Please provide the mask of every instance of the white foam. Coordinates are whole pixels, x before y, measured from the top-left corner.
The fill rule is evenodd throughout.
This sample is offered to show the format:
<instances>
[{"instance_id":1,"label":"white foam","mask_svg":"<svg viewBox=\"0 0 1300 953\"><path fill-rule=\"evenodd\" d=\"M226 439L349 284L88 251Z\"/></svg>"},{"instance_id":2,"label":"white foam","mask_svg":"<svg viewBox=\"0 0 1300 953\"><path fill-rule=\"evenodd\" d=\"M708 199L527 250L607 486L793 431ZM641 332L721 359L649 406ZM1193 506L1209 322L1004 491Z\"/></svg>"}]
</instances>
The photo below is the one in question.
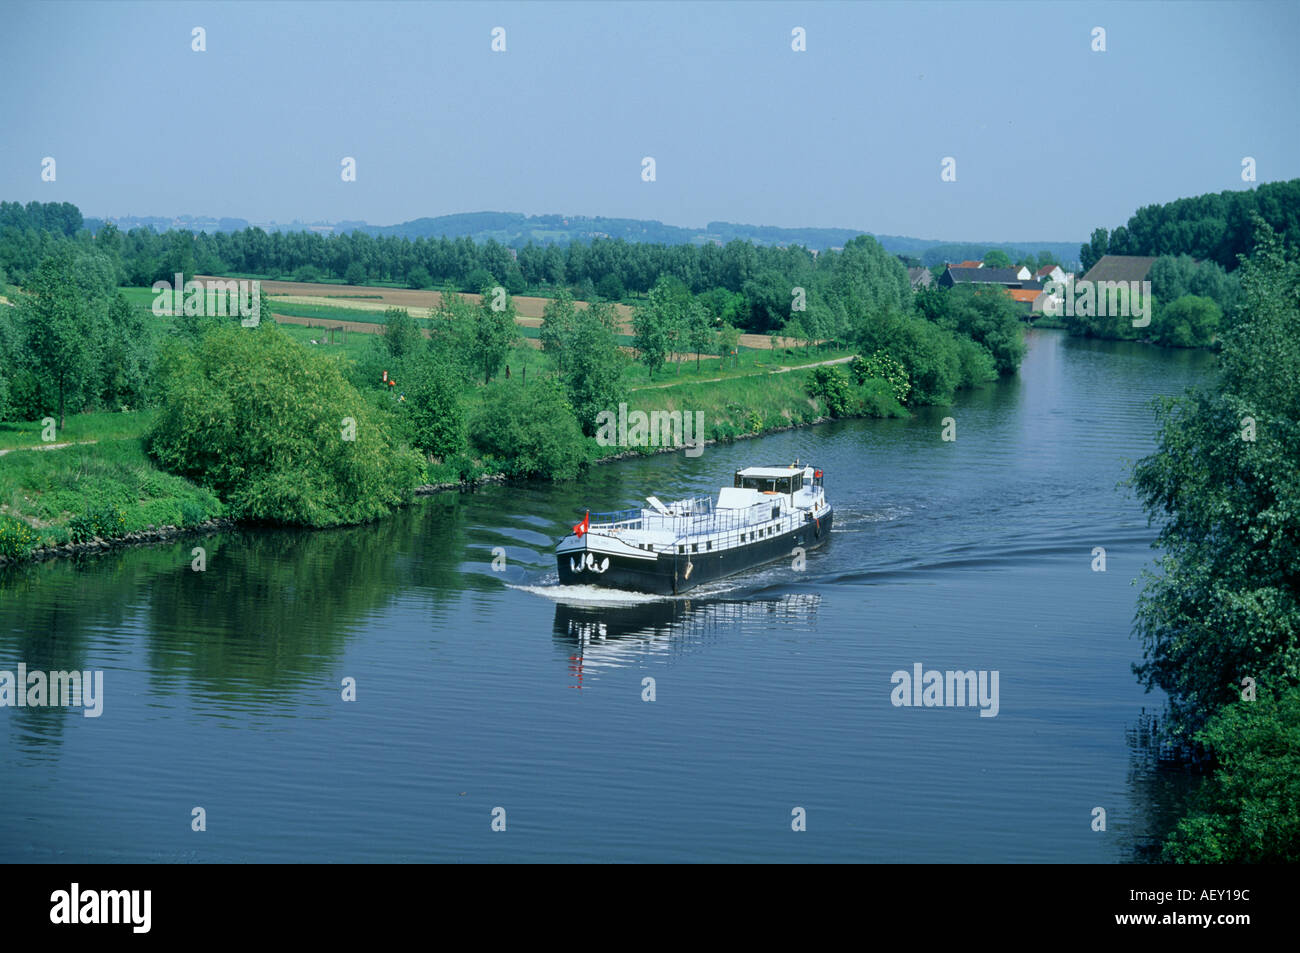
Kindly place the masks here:
<instances>
[{"instance_id":1,"label":"white foam","mask_svg":"<svg viewBox=\"0 0 1300 953\"><path fill-rule=\"evenodd\" d=\"M528 586L505 584L510 588L542 596L557 602L572 603L587 605L621 605L640 604L665 600L671 597L659 596L654 594L586 585L571 586L557 585L536 585Z\"/></svg>"}]
</instances>

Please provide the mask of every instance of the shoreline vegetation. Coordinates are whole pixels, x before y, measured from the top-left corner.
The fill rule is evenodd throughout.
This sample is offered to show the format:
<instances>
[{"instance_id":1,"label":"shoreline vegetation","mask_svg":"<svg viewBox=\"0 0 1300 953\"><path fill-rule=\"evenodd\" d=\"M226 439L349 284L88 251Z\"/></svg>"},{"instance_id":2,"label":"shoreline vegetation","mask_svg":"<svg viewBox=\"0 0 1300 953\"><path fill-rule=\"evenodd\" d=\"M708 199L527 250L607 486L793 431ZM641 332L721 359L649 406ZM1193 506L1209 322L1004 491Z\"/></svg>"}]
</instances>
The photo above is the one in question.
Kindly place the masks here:
<instances>
[{"instance_id":1,"label":"shoreline vegetation","mask_svg":"<svg viewBox=\"0 0 1300 953\"><path fill-rule=\"evenodd\" d=\"M164 542L267 524L227 517L220 501L202 487L158 470L144 453L143 442L150 423L148 413L91 414L68 419L69 428L85 438L52 446L36 442L36 430L7 430L0 424L0 453L13 462L21 453L25 465L16 473L0 469L0 499L12 500L16 493L45 506L30 505L15 511L10 503L0 504L0 534L23 532L15 523L26 523L30 545L25 554L0 542L0 567L108 552L127 546ZM883 414L827 414L821 401L807 400L812 413L795 420L783 403L771 402L763 426L703 440L702 447L755 438L850 417L867 416L902 416L906 413L896 405ZM100 495L113 495L114 482L128 483L127 474L142 477L130 489L139 494L152 487L153 496L138 497L136 505L87 505L83 511L43 520L39 513L70 504L60 492L67 481L96 483ZM466 479L431 479L434 474L449 472L435 464L426 471L431 480L413 487L406 505L419 498L528 479L484 471ZM612 463L642 456L685 452L682 446L623 447L609 446L592 455L591 466ZM670 384L662 390L678 388L704 389L721 381L696 384ZM796 380L811 374L812 368L798 368L781 374ZM93 489L89 486L73 489L80 494Z\"/></svg>"}]
</instances>

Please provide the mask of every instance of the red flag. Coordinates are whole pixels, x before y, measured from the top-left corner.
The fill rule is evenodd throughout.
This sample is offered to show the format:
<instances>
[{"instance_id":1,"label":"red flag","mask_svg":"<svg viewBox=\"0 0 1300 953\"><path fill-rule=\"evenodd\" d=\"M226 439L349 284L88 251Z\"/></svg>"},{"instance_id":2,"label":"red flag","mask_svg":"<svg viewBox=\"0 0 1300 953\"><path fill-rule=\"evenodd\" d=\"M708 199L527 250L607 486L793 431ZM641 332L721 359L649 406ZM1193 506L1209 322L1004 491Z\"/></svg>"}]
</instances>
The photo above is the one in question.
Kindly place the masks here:
<instances>
[{"instance_id":1,"label":"red flag","mask_svg":"<svg viewBox=\"0 0 1300 953\"><path fill-rule=\"evenodd\" d=\"M588 531L590 523L589 518L589 511L584 515L584 519L581 523L574 526L573 531L576 536L580 537Z\"/></svg>"}]
</instances>

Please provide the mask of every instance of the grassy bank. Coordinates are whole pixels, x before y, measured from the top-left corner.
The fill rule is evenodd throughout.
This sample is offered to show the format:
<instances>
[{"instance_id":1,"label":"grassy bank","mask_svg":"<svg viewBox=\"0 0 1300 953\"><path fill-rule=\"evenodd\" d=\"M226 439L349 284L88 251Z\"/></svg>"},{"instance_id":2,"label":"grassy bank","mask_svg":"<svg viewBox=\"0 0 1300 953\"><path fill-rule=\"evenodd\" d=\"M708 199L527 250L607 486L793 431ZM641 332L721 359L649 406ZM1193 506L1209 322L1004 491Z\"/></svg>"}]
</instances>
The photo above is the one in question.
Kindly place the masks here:
<instances>
[{"instance_id":1,"label":"grassy bank","mask_svg":"<svg viewBox=\"0 0 1300 953\"><path fill-rule=\"evenodd\" d=\"M226 515L214 491L158 469L144 451L143 437L152 419L148 412L98 413L70 416L55 449L29 449L42 447L40 423L0 423L0 494L0 557L24 558L34 549L97 538L110 539L155 528L192 526ZM824 400L807 395L812 368L769 374L752 368L747 375L712 381L673 380L670 372L666 386L641 387L627 394L628 411L703 413L705 439L726 441L814 423L831 417ZM889 397L868 390L860 392L853 416L905 416L907 412ZM430 463L422 477L426 485L459 484L463 472L450 464ZM591 460L600 462L632 452L661 453L661 447L600 446L588 437ZM500 472L490 465L477 469L479 478L493 478Z\"/></svg>"},{"instance_id":2,"label":"grassy bank","mask_svg":"<svg viewBox=\"0 0 1300 953\"><path fill-rule=\"evenodd\" d=\"M222 505L212 491L158 469L145 454L140 433L146 424L141 414L124 414L120 425L138 428L134 436L104 439L92 444L78 444L51 450L15 450L0 458L0 557L23 558L32 549L97 538L110 539L153 528L192 526L222 515ZM102 426L95 433L112 429Z\"/></svg>"}]
</instances>

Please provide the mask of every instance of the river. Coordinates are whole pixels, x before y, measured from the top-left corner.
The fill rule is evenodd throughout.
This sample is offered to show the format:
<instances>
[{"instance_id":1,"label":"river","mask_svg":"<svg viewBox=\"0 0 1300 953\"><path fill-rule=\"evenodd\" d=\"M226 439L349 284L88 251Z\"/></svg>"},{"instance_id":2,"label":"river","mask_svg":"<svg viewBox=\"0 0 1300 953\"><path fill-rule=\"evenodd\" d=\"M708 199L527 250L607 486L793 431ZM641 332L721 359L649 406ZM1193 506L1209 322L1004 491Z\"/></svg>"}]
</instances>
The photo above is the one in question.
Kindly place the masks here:
<instances>
[{"instance_id":1,"label":"river","mask_svg":"<svg viewBox=\"0 0 1300 953\"><path fill-rule=\"evenodd\" d=\"M599 466L575 484L493 487L432 497L373 526L316 532L250 530L0 571L0 669L103 671L102 714L40 707L0 708L0 860L85 862L370 861L1135 861L1183 790L1151 762L1142 739L1163 697L1145 694L1129 668L1141 655L1132 627L1140 572L1152 565L1154 532L1123 479L1153 444L1152 398L1201 382L1212 365L1208 354L1075 339L1046 330L1033 332L1020 375L904 420L842 421L706 449L701 456L665 455ZM552 546L582 512L716 491L738 467L798 459L820 466L837 517L829 546L809 554L802 572L783 562L671 600L556 591ZM997 716L970 707L895 707L891 674L923 668L998 672ZM193 570L194 546L205 548L206 570ZM1106 810L1106 831L1093 830L1094 807ZM940 439L950 415L957 439Z\"/></svg>"}]
</instances>

